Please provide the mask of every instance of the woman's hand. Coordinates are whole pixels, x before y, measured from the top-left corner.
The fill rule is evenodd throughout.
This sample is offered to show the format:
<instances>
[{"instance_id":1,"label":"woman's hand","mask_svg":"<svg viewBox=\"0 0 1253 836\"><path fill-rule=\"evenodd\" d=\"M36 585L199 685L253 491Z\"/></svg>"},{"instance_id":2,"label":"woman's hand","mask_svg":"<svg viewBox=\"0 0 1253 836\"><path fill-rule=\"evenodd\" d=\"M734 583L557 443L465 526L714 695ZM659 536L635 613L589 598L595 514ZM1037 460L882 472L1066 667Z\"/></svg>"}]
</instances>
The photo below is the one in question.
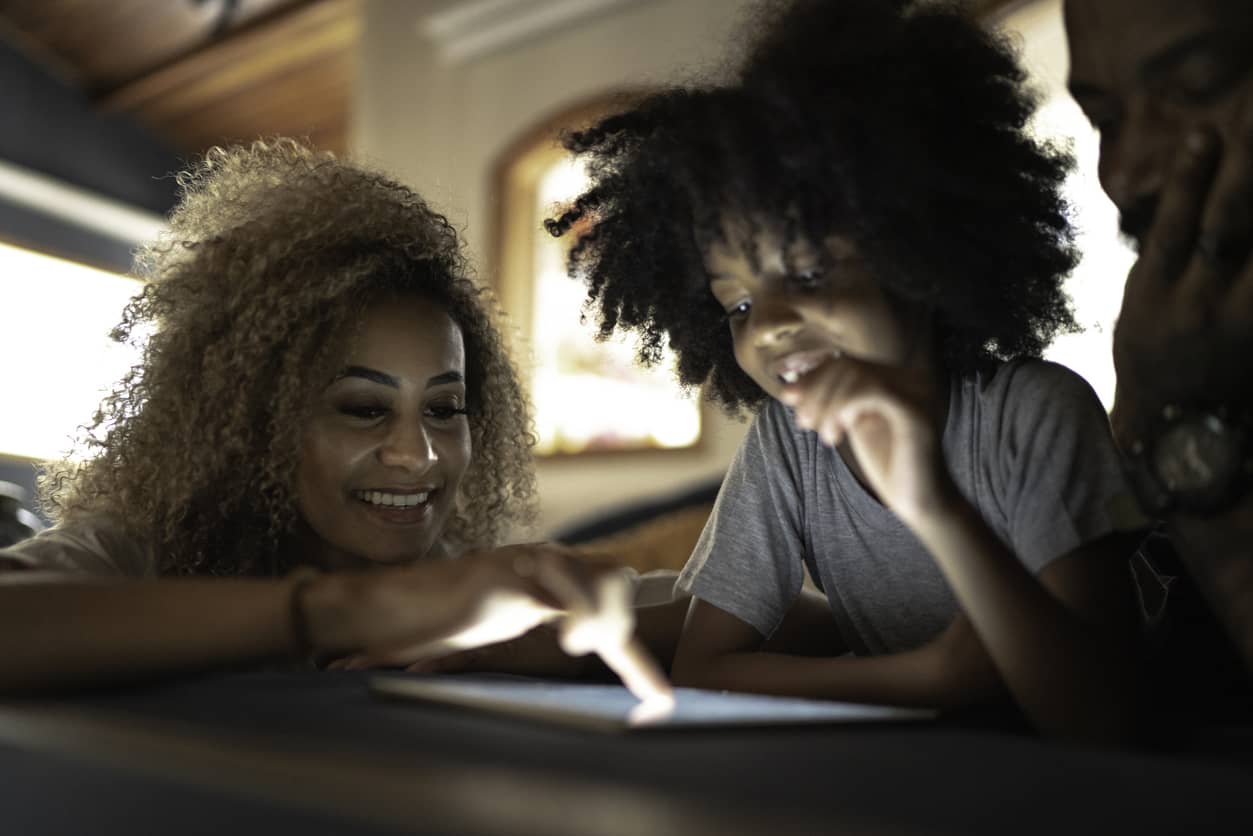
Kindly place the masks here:
<instances>
[{"instance_id":1,"label":"woman's hand","mask_svg":"<svg viewBox=\"0 0 1253 836\"><path fill-rule=\"evenodd\" d=\"M835 356L781 391L780 400L794 409L797 426L816 431L825 445L836 447L846 440L868 485L890 509L909 525L948 501L954 490L942 457L940 425L944 402L933 381L923 372L892 367L844 356Z\"/></svg>"},{"instance_id":2,"label":"woman's hand","mask_svg":"<svg viewBox=\"0 0 1253 836\"><path fill-rule=\"evenodd\" d=\"M588 656L577 657L569 655L562 649L559 628L552 624L543 624L518 637L502 642L420 661L408 665L405 669L410 672L435 673L491 672L530 676L578 678L588 670ZM351 660L342 665L332 664L332 668L356 669Z\"/></svg>"},{"instance_id":3,"label":"woman's hand","mask_svg":"<svg viewBox=\"0 0 1253 836\"><path fill-rule=\"evenodd\" d=\"M328 617L309 619L315 646L348 655L337 667L406 667L445 655L515 639L543 624L554 622L561 649L574 656L596 652L641 699L669 699L670 687L656 664L634 639L630 584L622 570L588 562L566 547L555 544L528 544L470 553L456 560L342 578L356 589L347 596L352 603L322 610ZM357 632L355 641L335 633ZM317 601L316 589L310 591L310 601Z\"/></svg>"}]
</instances>

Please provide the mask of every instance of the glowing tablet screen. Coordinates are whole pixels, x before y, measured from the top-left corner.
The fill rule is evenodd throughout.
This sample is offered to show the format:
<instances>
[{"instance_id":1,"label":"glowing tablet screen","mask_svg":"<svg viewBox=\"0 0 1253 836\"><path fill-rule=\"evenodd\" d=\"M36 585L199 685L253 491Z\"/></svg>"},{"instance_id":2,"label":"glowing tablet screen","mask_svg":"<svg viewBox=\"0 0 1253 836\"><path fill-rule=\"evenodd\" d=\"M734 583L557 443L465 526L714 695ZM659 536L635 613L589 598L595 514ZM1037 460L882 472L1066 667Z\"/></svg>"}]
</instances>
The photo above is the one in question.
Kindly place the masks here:
<instances>
[{"instance_id":1,"label":"glowing tablet screen","mask_svg":"<svg viewBox=\"0 0 1253 836\"><path fill-rule=\"evenodd\" d=\"M382 696L451 705L598 731L625 731L631 729L663 729L914 721L934 718L935 711L884 706L677 688L675 709L664 716L631 720L639 703L623 686L546 681L513 677L468 675L396 675L375 677L370 684L373 692Z\"/></svg>"}]
</instances>

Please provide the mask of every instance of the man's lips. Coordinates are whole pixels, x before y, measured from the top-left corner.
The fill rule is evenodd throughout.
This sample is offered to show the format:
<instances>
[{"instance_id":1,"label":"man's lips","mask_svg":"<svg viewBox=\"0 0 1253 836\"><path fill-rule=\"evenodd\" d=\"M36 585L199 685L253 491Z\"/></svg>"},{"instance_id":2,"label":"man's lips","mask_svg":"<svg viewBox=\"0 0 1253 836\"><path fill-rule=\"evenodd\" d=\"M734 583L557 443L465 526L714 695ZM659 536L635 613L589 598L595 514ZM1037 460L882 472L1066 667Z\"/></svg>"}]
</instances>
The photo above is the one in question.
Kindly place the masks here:
<instances>
[{"instance_id":1,"label":"man's lips","mask_svg":"<svg viewBox=\"0 0 1253 836\"><path fill-rule=\"evenodd\" d=\"M792 384L828 360L840 356L840 351L829 348L805 350L794 352L784 355L769 364L768 369L770 376L785 384Z\"/></svg>"}]
</instances>

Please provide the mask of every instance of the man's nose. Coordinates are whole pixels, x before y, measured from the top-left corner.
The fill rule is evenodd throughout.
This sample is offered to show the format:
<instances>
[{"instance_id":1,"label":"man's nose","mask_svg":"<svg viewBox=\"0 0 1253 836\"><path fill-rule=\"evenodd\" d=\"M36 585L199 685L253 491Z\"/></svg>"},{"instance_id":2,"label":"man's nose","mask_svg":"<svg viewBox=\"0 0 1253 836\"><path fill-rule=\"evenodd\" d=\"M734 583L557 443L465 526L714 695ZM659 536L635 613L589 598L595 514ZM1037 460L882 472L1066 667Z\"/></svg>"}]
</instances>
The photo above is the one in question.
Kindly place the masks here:
<instances>
[{"instance_id":1,"label":"man's nose","mask_svg":"<svg viewBox=\"0 0 1253 836\"><path fill-rule=\"evenodd\" d=\"M1150 95L1138 95L1129 102L1121 125L1109 136L1102 137L1099 173L1103 187L1124 217L1124 226L1130 234L1141 233L1156 202L1165 185L1174 155L1180 147L1183 137L1184 120L1171 106Z\"/></svg>"},{"instance_id":2,"label":"man's nose","mask_svg":"<svg viewBox=\"0 0 1253 836\"><path fill-rule=\"evenodd\" d=\"M439 457L424 426L420 423L398 422L383 441L378 450L379 462L385 466L399 468L416 473L424 472L437 462Z\"/></svg>"}]
</instances>

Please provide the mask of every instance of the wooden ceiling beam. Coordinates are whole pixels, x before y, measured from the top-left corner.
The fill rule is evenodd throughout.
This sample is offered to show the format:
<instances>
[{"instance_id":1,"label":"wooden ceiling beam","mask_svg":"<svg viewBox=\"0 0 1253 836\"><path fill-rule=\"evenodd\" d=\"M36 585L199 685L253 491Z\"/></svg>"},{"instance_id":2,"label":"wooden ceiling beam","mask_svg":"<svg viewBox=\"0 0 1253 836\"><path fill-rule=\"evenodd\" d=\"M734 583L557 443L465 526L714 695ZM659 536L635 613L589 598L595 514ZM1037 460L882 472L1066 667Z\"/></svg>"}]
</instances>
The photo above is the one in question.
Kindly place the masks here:
<instances>
[{"instance_id":1,"label":"wooden ceiling beam","mask_svg":"<svg viewBox=\"0 0 1253 836\"><path fill-rule=\"evenodd\" d=\"M357 51L361 34L361 0L318 0L195 52L104 97L98 104L105 110L130 114L186 151L197 154L214 144L277 135L336 137L338 145L327 150L346 151L352 97L357 75Z\"/></svg>"}]
</instances>

